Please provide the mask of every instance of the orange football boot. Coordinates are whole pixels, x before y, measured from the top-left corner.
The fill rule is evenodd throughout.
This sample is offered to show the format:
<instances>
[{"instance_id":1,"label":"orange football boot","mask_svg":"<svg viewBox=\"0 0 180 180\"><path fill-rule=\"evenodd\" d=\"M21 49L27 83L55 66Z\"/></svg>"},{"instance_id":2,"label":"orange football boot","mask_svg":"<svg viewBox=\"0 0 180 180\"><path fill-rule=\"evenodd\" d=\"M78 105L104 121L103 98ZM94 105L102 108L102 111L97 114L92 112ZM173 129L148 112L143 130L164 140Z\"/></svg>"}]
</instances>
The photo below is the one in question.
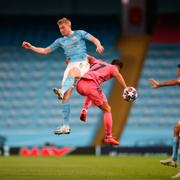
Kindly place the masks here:
<instances>
[{"instance_id":1,"label":"orange football boot","mask_svg":"<svg viewBox=\"0 0 180 180\"><path fill-rule=\"evenodd\" d=\"M118 140L114 137L106 137L104 140L105 143L115 145L119 145L119 144Z\"/></svg>"}]
</instances>

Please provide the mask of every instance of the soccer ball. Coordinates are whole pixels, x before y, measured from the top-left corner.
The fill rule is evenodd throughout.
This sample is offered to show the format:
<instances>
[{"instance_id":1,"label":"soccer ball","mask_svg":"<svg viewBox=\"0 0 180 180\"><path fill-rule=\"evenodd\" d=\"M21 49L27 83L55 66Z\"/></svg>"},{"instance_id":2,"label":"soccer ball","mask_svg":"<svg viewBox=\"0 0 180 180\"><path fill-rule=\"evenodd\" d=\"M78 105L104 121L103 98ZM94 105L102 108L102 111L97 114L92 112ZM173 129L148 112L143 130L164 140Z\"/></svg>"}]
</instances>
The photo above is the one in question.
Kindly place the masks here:
<instances>
[{"instance_id":1,"label":"soccer ball","mask_svg":"<svg viewBox=\"0 0 180 180\"><path fill-rule=\"evenodd\" d=\"M124 89L122 97L123 97L123 99L129 102L133 102L135 99L136 101L136 99L138 96L138 94L135 88L133 87L128 87Z\"/></svg>"}]
</instances>

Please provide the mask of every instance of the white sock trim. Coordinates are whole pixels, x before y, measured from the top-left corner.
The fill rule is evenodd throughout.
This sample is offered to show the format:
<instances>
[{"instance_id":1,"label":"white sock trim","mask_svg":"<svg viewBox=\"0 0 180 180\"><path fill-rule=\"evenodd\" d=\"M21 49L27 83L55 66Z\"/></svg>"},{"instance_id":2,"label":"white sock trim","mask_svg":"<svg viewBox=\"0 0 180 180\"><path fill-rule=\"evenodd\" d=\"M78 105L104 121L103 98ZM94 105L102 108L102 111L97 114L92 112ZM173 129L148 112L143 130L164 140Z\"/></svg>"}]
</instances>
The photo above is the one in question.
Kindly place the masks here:
<instances>
[{"instance_id":1,"label":"white sock trim","mask_svg":"<svg viewBox=\"0 0 180 180\"><path fill-rule=\"evenodd\" d=\"M87 112L88 112L88 110L84 108L83 107L82 112L83 110Z\"/></svg>"},{"instance_id":2,"label":"white sock trim","mask_svg":"<svg viewBox=\"0 0 180 180\"><path fill-rule=\"evenodd\" d=\"M106 138L112 138L112 134L111 136L106 136Z\"/></svg>"}]
</instances>

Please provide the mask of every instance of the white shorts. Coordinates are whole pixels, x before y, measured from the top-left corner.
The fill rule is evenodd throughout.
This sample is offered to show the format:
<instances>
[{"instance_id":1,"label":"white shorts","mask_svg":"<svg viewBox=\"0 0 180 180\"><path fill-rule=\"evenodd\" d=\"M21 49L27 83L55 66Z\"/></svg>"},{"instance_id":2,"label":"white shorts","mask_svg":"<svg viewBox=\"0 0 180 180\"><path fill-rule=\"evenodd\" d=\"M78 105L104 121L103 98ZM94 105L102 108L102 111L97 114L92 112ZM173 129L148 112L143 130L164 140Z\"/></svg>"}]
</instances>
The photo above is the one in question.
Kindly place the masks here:
<instances>
[{"instance_id":1,"label":"white shorts","mask_svg":"<svg viewBox=\"0 0 180 180\"><path fill-rule=\"evenodd\" d=\"M64 83L69 75L69 73L72 68L76 68L79 69L80 73L80 77L81 77L89 70L90 66L87 60L83 60L85 61L73 62L71 64L71 62L67 65L66 70L65 70L62 82L62 87L64 84Z\"/></svg>"}]
</instances>

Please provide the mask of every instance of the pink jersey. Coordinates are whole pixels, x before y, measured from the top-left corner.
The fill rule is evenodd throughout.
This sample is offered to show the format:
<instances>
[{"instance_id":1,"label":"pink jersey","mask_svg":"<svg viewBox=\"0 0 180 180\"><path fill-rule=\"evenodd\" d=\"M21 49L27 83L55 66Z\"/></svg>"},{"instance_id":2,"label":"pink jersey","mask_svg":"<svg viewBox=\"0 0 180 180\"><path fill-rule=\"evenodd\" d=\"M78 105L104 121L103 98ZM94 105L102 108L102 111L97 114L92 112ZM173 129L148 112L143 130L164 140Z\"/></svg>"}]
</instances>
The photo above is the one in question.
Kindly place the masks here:
<instances>
[{"instance_id":1,"label":"pink jersey","mask_svg":"<svg viewBox=\"0 0 180 180\"><path fill-rule=\"evenodd\" d=\"M88 72L84 74L83 79L91 79L98 83L98 85L99 85L108 80L112 78L113 78L113 71L117 71L119 69L116 66L106 63L101 60L98 60L94 58L89 58L90 68Z\"/></svg>"}]
</instances>

